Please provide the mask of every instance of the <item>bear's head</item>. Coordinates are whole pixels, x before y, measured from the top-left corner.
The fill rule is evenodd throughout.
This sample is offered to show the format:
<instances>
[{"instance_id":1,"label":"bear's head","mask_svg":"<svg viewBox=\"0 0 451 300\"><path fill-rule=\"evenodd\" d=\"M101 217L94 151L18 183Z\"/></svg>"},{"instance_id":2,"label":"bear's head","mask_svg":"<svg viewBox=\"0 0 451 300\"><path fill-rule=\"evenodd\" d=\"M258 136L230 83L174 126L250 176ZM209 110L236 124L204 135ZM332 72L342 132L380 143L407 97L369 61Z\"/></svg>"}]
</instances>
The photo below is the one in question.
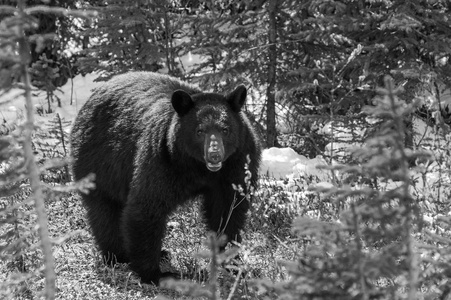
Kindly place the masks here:
<instances>
[{"instance_id":1,"label":"bear's head","mask_svg":"<svg viewBox=\"0 0 451 300\"><path fill-rule=\"evenodd\" d=\"M228 157L236 151L240 146L245 128L240 115L240 111L246 100L247 91L245 87L241 85L236 88L233 92L226 96L214 93L200 93L191 95L185 91L179 90L174 92L171 99L172 105L179 118L177 129L178 133L177 142L184 151L194 158L205 163L206 167L213 172L219 171Z\"/></svg>"}]
</instances>

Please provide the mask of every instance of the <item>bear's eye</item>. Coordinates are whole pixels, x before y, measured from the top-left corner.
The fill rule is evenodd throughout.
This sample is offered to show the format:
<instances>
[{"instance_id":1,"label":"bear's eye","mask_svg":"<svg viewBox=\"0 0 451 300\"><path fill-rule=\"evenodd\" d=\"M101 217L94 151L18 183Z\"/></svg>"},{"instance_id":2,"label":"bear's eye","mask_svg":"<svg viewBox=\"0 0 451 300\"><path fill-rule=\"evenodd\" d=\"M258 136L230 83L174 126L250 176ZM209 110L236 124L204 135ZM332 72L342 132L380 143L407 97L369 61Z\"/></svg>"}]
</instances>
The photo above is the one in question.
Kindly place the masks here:
<instances>
[{"instance_id":1,"label":"bear's eye","mask_svg":"<svg viewBox=\"0 0 451 300\"><path fill-rule=\"evenodd\" d=\"M229 132L228 128L223 128L222 131L224 135L228 135L229 133Z\"/></svg>"},{"instance_id":2,"label":"bear's eye","mask_svg":"<svg viewBox=\"0 0 451 300\"><path fill-rule=\"evenodd\" d=\"M198 129L197 131L197 135L200 136L204 134L204 131L202 129Z\"/></svg>"}]
</instances>

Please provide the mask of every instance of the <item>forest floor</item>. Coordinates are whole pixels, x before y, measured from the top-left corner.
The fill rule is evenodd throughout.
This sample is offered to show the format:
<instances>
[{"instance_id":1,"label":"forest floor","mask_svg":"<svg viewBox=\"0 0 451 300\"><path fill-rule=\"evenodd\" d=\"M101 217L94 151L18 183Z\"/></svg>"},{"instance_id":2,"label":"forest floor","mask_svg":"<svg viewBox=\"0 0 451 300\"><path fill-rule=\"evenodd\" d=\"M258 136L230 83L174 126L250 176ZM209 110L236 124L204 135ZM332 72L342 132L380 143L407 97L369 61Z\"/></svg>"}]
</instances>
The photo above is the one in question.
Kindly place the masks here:
<instances>
[{"instance_id":1,"label":"forest floor","mask_svg":"<svg viewBox=\"0 0 451 300\"><path fill-rule=\"evenodd\" d=\"M163 295L171 299L192 299L172 290L141 283L138 276L125 264L113 268L105 265L96 246L85 216L85 212L79 194L63 194L46 203L51 237L59 241L53 248L57 281L57 299L154 299L158 295ZM275 281L286 279L287 274L278 262L285 260L293 260L296 252L287 245L290 234L290 225L273 227L261 226L261 216L251 214L240 252L241 261L239 267L243 271L240 278L224 269L218 277L217 285L222 297L227 299L232 292L234 299L259 298L253 282L256 278ZM172 252L171 267L181 272L188 281L204 284L209 267L209 260L201 257L198 253L207 253L205 228L198 210L198 202L193 200L173 214L170 218L163 248ZM38 275L30 278L18 286L11 282L11 274L15 272L14 267L3 262L0 266L0 281L10 282L0 294L2 299L34 299L44 287L43 277ZM24 265L32 264L40 258L38 249L25 252ZM35 216L31 213L28 218L24 218L23 228L33 228ZM34 210L30 204L21 207L26 215ZM231 287L237 282L236 288Z\"/></svg>"}]
</instances>

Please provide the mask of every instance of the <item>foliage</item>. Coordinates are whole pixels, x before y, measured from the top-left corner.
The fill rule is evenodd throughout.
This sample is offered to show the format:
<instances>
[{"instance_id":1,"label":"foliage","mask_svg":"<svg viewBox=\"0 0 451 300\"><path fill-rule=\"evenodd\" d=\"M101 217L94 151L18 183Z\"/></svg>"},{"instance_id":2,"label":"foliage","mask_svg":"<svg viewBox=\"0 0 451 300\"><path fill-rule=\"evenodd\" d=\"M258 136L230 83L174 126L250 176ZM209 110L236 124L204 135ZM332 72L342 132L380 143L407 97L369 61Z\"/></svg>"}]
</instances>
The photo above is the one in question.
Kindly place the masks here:
<instances>
[{"instance_id":1,"label":"foliage","mask_svg":"<svg viewBox=\"0 0 451 300\"><path fill-rule=\"evenodd\" d=\"M391 79L386 79L386 89L379 89L380 97L375 99L375 106L364 108L367 115L379 120L377 132L365 142L363 147L353 151L354 164L334 165L327 167L333 172L339 172L353 178L351 185L343 184L328 188L317 188L318 192L324 193L324 199L339 208L338 218L333 220L325 220L302 216L296 219L292 228L305 242L303 251L298 253L297 261L284 263L292 278L284 283L269 284L265 281L260 282L261 288L273 290L285 299L331 299L370 299L374 298L391 299L446 298L450 281L440 276L433 286L429 280L440 266L446 271L449 267L448 254L434 262L420 253L425 245L420 241L426 238L430 243L433 239L429 231L423 232L425 209L412 192L414 183L409 164L410 159L423 162L433 158L429 151L415 151L405 148L402 117L412 112L418 103L407 104L397 96L401 92L400 88L395 89ZM434 242L433 251L441 252L449 246L449 239L441 237ZM355 179L359 177L367 178L366 184L358 184ZM449 218L443 218L442 226L449 227ZM414 170L422 167L419 163ZM427 292L419 294L420 289Z\"/></svg>"},{"instance_id":2,"label":"foliage","mask_svg":"<svg viewBox=\"0 0 451 300\"><path fill-rule=\"evenodd\" d=\"M26 121L19 126L13 135L1 137L1 174L0 178L2 185L0 219L2 242L0 249L0 256L10 263L6 266L12 273L8 279L3 281L1 290L5 292L5 296L14 295L20 297L28 297L32 296L25 283L28 279L38 276L44 280L45 285L41 292L46 299L55 299L55 279L54 258L52 252L52 243L49 234L44 198L44 188L40 180L40 171L33 153L32 144L32 137L35 129L33 105L31 97L31 83L28 65L32 60L31 41L36 42L37 47L42 47L47 37L40 35L30 37L26 34L36 26L33 15L37 13L68 14L65 10L42 7L27 8L24 1L19 1L17 7L9 6L0 6L0 13L6 15L1 21L0 27L5 29L2 34L0 47L7 49L7 55L1 58L8 62L14 72L3 72L2 74L10 77L14 75L21 81L20 87L23 91L23 96L25 100L26 114ZM28 219L33 219L34 227L26 227L23 222ZM2 88L8 89L13 81L7 80L2 82ZM56 164L48 163L44 168L52 168ZM33 203L33 208L30 212L29 203ZM26 193L22 195L15 199L16 194ZM43 274L39 274L42 267Z\"/></svg>"}]
</instances>

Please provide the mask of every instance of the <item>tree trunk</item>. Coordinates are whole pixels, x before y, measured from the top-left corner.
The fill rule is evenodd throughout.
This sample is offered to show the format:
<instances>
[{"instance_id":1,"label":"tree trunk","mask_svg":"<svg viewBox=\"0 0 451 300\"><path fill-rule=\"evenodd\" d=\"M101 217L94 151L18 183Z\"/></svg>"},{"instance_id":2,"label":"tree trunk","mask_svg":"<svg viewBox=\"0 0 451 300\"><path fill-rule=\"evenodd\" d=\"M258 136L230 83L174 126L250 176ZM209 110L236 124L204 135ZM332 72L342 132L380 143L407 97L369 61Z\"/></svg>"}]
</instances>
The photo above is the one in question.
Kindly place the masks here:
<instances>
[{"instance_id":1,"label":"tree trunk","mask_svg":"<svg viewBox=\"0 0 451 300\"><path fill-rule=\"evenodd\" d=\"M269 17L268 40L269 44L268 51L268 84L266 93L267 97L266 108L267 113L266 126L266 147L272 147L276 145L276 124L275 101L276 78L277 56L277 49L276 45L277 37L277 24L276 20L277 4L277 0L269 1L269 5L268 9Z\"/></svg>"},{"instance_id":2,"label":"tree trunk","mask_svg":"<svg viewBox=\"0 0 451 300\"><path fill-rule=\"evenodd\" d=\"M169 13L167 7L163 7L164 13L164 21L165 39L166 65L167 63L168 73L170 75L174 75L174 61L173 52L172 35L172 31L170 22L169 17Z\"/></svg>"}]
</instances>

